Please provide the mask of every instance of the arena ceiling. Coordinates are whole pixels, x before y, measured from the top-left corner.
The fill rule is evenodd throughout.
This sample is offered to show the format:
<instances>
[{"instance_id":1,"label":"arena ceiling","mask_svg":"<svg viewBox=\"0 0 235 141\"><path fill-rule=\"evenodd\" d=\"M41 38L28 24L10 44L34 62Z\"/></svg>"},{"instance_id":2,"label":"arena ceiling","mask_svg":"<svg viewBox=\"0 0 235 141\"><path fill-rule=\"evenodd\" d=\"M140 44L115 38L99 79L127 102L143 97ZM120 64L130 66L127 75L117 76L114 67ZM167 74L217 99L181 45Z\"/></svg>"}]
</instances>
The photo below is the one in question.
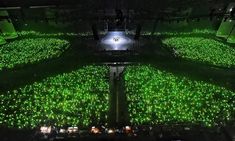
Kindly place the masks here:
<instances>
[{"instance_id":1,"label":"arena ceiling","mask_svg":"<svg viewBox=\"0 0 235 141\"><path fill-rule=\"evenodd\" d=\"M112 9L120 9L133 10L136 18L138 14L138 19L149 18L153 18L157 16L160 17L162 16L167 17L188 17L186 16L198 17L209 16L212 10L217 11L223 15L224 11L228 4L233 0L2 0L0 3L0 10L9 7L15 7L19 9L16 12L20 9L22 13L27 14L31 7L34 6L34 12L41 9L36 7L40 6L48 6L47 9L50 8L54 10L59 10L64 9L76 11L76 15L84 18L88 17L92 17L97 15L99 11L105 11L106 13Z\"/></svg>"},{"instance_id":2,"label":"arena ceiling","mask_svg":"<svg viewBox=\"0 0 235 141\"><path fill-rule=\"evenodd\" d=\"M4 1L0 1L0 5L1 7L6 6L19 6L26 7L34 5L58 5L56 6L63 5L75 5L86 6L86 8L93 8L97 9L108 8L123 8L142 9L147 9L156 10L160 8L171 7L183 7L198 6L202 6L202 5L206 6L211 4L222 3L226 4L232 1L233 0L182 0L153 0L146 0L148 1L142 0L2 0Z\"/></svg>"}]
</instances>

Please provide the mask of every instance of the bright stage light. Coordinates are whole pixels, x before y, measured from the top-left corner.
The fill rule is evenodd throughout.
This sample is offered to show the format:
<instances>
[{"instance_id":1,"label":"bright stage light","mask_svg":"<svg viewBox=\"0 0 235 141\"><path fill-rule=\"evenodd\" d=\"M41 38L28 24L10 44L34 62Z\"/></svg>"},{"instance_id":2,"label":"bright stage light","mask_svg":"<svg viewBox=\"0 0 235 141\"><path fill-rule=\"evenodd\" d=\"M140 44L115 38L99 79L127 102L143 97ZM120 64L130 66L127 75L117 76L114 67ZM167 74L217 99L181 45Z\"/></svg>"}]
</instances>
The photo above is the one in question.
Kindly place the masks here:
<instances>
[{"instance_id":1,"label":"bright stage light","mask_svg":"<svg viewBox=\"0 0 235 141\"><path fill-rule=\"evenodd\" d=\"M66 133L67 132L66 129L61 129L60 128L59 133Z\"/></svg>"},{"instance_id":2,"label":"bright stage light","mask_svg":"<svg viewBox=\"0 0 235 141\"><path fill-rule=\"evenodd\" d=\"M77 133L78 131L78 127L68 127L68 133Z\"/></svg>"},{"instance_id":3,"label":"bright stage light","mask_svg":"<svg viewBox=\"0 0 235 141\"><path fill-rule=\"evenodd\" d=\"M108 34L101 40L101 44L108 50L125 50L127 49L134 43L132 39L125 35L125 32L119 31L114 31L112 32L108 32Z\"/></svg>"},{"instance_id":4,"label":"bright stage light","mask_svg":"<svg viewBox=\"0 0 235 141\"><path fill-rule=\"evenodd\" d=\"M109 129L108 132L108 134L112 134L115 133L114 129Z\"/></svg>"},{"instance_id":5,"label":"bright stage light","mask_svg":"<svg viewBox=\"0 0 235 141\"><path fill-rule=\"evenodd\" d=\"M124 133L128 134L132 133L132 130L130 126L125 126L124 131Z\"/></svg>"},{"instance_id":6,"label":"bright stage light","mask_svg":"<svg viewBox=\"0 0 235 141\"><path fill-rule=\"evenodd\" d=\"M42 126L40 129L41 133L46 134L50 134L51 132L51 126L49 127Z\"/></svg>"},{"instance_id":7,"label":"bright stage light","mask_svg":"<svg viewBox=\"0 0 235 141\"><path fill-rule=\"evenodd\" d=\"M99 134L100 132L100 130L94 126L91 128L91 133L95 134Z\"/></svg>"},{"instance_id":8,"label":"bright stage light","mask_svg":"<svg viewBox=\"0 0 235 141\"><path fill-rule=\"evenodd\" d=\"M126 126L125 129L127 130L131 130L131 127L130 126Z\"/></svg>"}]
</instances>

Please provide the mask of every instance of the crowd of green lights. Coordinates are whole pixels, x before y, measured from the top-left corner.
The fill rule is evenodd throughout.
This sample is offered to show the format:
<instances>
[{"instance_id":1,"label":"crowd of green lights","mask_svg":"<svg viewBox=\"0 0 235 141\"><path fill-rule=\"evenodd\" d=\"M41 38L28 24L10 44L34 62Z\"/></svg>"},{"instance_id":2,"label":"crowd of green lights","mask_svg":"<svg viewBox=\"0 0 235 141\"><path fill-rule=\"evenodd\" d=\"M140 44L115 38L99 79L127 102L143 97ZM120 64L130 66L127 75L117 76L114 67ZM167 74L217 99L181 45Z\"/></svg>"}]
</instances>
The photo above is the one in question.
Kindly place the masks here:
<instances>
[{"instance_id":1,"label":"crowd of green lights","mask_svg":"<svg viewBox=\"0 0 235 141\"><path fill-rule=\"evenodd\" d=\"M173 31L169 32L170 31L160 32L158 31L154 32L153 36L154 35L159 36L188 36L201 34L208 35L215 35L216 33L216 31L215 30L207 29L193 29L192 31L188 31L187 33L187 31L183 31L179 32L178 31L172 32ZM153 33L144 31L143 30L142 35L153 35L151 34Z\"/></svg>"},{"instance_id":2,"label":"crowd of green lights","mask_svg":"<svg viewBox=\"0 0 235 141\"><path fill-rule=\"evenodd\" d=\"M109 87L107 78L108 68L104 66L87 66L70 73L66 73L52 77L47 78L40 82L36 82L30 85L14 90L3 93L0 94L0 126L24 128L29 128L37 126L46 124L58 126L80 126L82 127L99 124L106 124L108 107L109 107L108 103Z\"/></svg>"},{"instance_id":3,"label":"crowd of green lights","mask_svg":"<svg viewBox=\"0 0 235 141\"><path fill-rule=\"evenodd\" d=\"M77 33L69 32L65 32L49 33L45 33L32 30L30 31L18 31L17 34L22 37L26 36L30 36L45 37L54 37L67 36L72 37L79 36L83 37L84 36L89 36L94 35L90 32L83 32Z\"/></svg>"},{"instance_id":4,"label":"crowd of green lights","mask_svg":"<svg viewBox=\"0 0 235 141\"><path fill-rule=\"evenodd\" d=\"M144 124L148 125L165 124L178 124L176 123L195 124L202 125L207 127L214 126L221 122L224 123L232 117L232 115L235 111L235 101L230 101L231 97L235 95L235 93L222 87L214 85L201 81L190 80L189 78L184 77L180 76L176 76L168 72L162 71L150 66L131 66L126 69L124 74L127 99L128 103L128 109L130 118L130 122L135 125L140 125Z\"/></svg>"},{"instance_id":5,"label":"crowd of green lights","mask_svg":"<svg viewBox=\"0 0 235 141\"><path fill-rule=\"evenodd\" d=\"M235 49L230 46L220 42L213 39L198 37L170 37L172 38L167 38L162 41L168 48L173 49L176 55L181 57L184 58L197 61L206 63L218 66L229 67L233 67L235 64Z\"/></svg>"},{"instance_id":6,"label":"crowd of green lights","mask_svg":"<svg viewBox=\"0 0 235 141\"><path fill-rule=\"evenodd\" d=\"M52 38L38 38L32 39L28 38L30 39L25 39L17 40L1 46L0 49L0 70L4 68L12 68L16 66L17 65L27 64L31 63L32 64L39 61L51 58L60 56L69 46L69 42L65 40Z\"/></svg>"}]
</instances>

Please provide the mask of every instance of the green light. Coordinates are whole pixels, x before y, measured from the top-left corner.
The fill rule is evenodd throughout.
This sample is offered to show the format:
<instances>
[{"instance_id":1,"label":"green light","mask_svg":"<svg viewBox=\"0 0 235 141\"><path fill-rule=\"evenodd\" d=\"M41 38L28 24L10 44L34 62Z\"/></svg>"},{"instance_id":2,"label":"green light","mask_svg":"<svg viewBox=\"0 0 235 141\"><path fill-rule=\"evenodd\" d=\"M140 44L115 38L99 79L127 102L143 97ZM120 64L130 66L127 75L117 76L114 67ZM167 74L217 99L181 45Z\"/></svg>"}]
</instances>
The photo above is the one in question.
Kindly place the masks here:
<instances>
[{"instance_id":1,"label":"green light","mask_svg":"<svg viewBox=\"0 0 235 141\"><path fill-rule=\"evenodd\" d=\"M27 39L17 40L7 44L1 46L0 54L1 54L0 58L1 58L0 66L0 70L4 68L12 68L16 66L17 65L26 64L33 63L31 64L44 60L60 56L69 46L70 45L68 41L59 39L51 38L37 38L35 39Z\"/></svg>"},{"instance_id":2,"label":"green light","mask_svg":"<svg viewBox=\"0 0 235 141\"><path fill-rule=\"evenodd\" d=\"M126 69L125 74L125 82L128 105L129 114L131 123L135 125L148 124L167 124L180 123L201 124L206 126L210 126L215 125L221 121L225 121L231 119L231 114L235 112L233 109L235 103L227 103L230 99L235 93L224 88L201 81L195 81L185 77L178 76L174 76L173 74L158 70L152 67L148 66L131 66Z\"/></svg>"},{"instance_id":3,"label":"green light","mask_svg":"<svg viewBox=\"0 0 235 141\"><path fill-rule=\"evenodd\" d=\"M23 87L16 90L10 91L6 93L0 94L0 114L0 123L9 127L28 128L32 128L37 126L41 124L50 124L59 126L68 125L84 126L100 124L106 124L107 119L109 87L106 77L108 73L108 68L100 66L88 66L80 69L76 71L69 73L61 74L54 77L50 77L45 79L41 82L35 82L34 84Z\"/></svg>"},{"instance_id":4,"label":"green light","mask_svg":"<svg viewBox=\"0 0 235 141\"><path fill-rule=\"evenodd\" d=\"M166 37L173 36L175 37L180 36L185 36L200 35L215 35L216 31L209 29L194 29L193 31L189 32L175 32L177 31L173 32L155 32L154 35L159 36L168 36ZM151 35L151 32L147 32L143 31L142 34L143 35Z\"/></svg>"},{"instance_id":5,"label":"green light","mask_svg":"<svg viewBox=\"0 0 235 141\"><path fill-rule=\"evenodd\" d=\"M214 65L219 66L227 67L231 67L235 65L235 49L231 47L230 46L220 42L213 39L198 37L170 37L172 38L167 38L163 40L163 43L167 45L167 47L171 49L175 49L177 51L177 55L183 58L189 59Z\"/></svg>"},{"instance_id":6,"label":"green light","mask_svg":"<svg viewBox=\"0 0 235 141\"><path fill-rule=\"evenodd\" d=\"M39 37L66 37L64 36L72 37L81 36L81 37L85 36L89 36L94 35L90 32L83 32L77 33L67 32L51 33L44 33L35 31L31 30L33 31L18 31L17 34L21 37L30 37L34 36Z\"/></svg>"}]
</instances>

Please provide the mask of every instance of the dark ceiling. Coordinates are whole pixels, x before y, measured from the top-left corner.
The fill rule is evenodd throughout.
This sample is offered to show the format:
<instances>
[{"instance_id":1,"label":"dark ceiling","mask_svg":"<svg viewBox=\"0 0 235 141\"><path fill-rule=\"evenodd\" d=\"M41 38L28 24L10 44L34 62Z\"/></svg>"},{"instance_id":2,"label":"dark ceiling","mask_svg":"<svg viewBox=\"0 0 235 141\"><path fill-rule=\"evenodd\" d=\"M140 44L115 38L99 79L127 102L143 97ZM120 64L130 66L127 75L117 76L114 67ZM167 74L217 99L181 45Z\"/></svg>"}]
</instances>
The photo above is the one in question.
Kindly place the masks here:
<instances>
[{"instance_id":1,"label":"dark ceiling","mask_svg":"<svg viewBox=\"0 0 235 141\"><path fill-rule=\"evenodd\" d=\"M140 18L151 18L155 16L161 17L161 15L174 16L187 17L188 13L192 16L196 17L209 16L212 9L226 9L226 6L233 0L0 0L0 8L3 9L6 7L20 7L22 13L30 13L32 12L27 12L31 6L49 6L53 9L64 9L75 10L77 11L76 15L82 17L89 17L99 14L96 12L101 10L105 11L109 11L109 9L121 9L134 10L136 15L134 16L141 15ZM33 11L41 11L41 8L36 9ZM15 12L19 14L19 11ZM37 15L39 14L34 14Z\"/></svg>"},{"instance_id":2,"label":"dark ceiling","mask_svg":"<svg viewBox=\"0 0 235 141\"><path fill-rule=\"evenodd\" d=\"M196 6L200 6L204 5L205 6L211 3L215 4L216 3L222 3L226 4L230 2L232 2L232 0L0 0L0 5L1 7L6 6L17 6L26 7L34 5L58 5L56 6L65 5L78 5L83 6L87 8L101 9L110 8L123 8L142 9L157 9L167 7L183 7Z\"/></svg>"}]
</instances>

